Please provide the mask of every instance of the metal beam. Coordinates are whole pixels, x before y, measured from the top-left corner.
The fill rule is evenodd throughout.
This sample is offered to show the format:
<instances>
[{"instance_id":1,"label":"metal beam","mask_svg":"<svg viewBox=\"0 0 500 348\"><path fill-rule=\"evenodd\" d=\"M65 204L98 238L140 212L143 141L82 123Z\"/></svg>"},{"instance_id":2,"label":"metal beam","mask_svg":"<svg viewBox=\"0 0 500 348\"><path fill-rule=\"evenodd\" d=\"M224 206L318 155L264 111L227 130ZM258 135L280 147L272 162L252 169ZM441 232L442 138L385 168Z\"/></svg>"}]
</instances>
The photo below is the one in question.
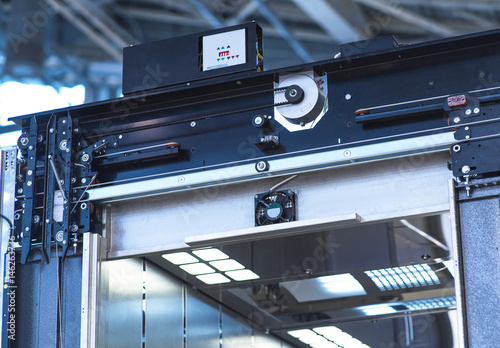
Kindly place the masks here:
<instances>
[{"instance_id":1,"label":"metal beam","mask_svg":"<svg viewBox=\"0 0 500 348\"><path fill-rule=\"evenodd\" d=\"M299 42L295 39L281 22L269 9L263 2L262 0L250 0L257 5L259 11L280 34L287 43L291 46L294 51L300 58L304 62L312 62L313 60L309 54Z\"/></svg>"},{"instance_id":2,"label":"metal beam","mask_svg":"<svg viewBox=\"0 0 500 348\"><path fill-rule=\"evenodd\" d=\"M56 0L47 0L47 3L55 10L65 18L78 29L90 39L98 46L110 55L114 59L118 61L122 61L122 50L116 47L108 40L101 35L98 34L89 24L84 21L67 6L62 4Z\"/></svg>"},{"instance_id":3,"label":"metal beam","mask_svg":"<svg viewBox=\"0 0 500 348\"><path fill-rule=\"evenodd\" d=\"M337 11L325 0L310 0L306 2L302 0L292 0L295 4L331 36L336 42L343 43L357 41L363 38L356 29Z\"/></svg>"},{"instance_id":4,"label":"metal beam","mask_svg":"<svg viewBox=\"0 0 500 348\"><path fill-rule=\"evenodd\" d=\"M224 25L203 3L198 0L188 0L190 4L194 7L207 22L215 29L223 27Z\"/></svg>"},{"instance_id":5,"label":"metal beam","mask_svg":"<svg viewBox=\"0 0 500 348\"><path fill-rule=\"evenodd\" d=\"M390 3L384 0L354 0L357 2L381 12L386 13L393 17L419 27L420 28L425 31L431 32L441 37L449 37L457 34L455 31L446 26L424 17L402 7L400 3Z\"/></svg>"}]
</instances>

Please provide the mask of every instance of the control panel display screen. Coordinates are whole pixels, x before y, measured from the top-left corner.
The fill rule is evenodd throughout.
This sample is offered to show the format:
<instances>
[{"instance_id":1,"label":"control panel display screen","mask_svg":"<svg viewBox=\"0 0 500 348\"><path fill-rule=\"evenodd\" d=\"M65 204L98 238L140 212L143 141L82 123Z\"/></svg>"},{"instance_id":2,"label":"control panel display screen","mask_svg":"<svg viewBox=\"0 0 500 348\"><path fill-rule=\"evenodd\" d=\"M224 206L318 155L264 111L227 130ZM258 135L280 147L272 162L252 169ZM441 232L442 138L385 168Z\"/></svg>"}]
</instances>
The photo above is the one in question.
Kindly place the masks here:
<instances>
[{"instance_id":1,"label":"control panel display screen","mask_svg":"<svg viewBox=\"0 0 500 348\"><path fill-rule=\"evenodd\" d=\"M202 37L202 71L205 71L229 67L246 63L246 29L240 29Z\"/></svg>"}]
</instances>

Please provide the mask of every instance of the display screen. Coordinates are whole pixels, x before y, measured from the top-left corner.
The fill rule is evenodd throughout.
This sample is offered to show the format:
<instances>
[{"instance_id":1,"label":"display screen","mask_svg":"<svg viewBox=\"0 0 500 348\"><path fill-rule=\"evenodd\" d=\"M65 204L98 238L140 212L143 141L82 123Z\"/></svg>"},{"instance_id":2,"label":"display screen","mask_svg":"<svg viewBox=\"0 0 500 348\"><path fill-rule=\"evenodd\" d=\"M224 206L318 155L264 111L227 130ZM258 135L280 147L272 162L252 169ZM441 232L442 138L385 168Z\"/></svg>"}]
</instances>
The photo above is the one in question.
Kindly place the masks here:
<instances>
[{"instance_id":1,"label":"display screen","mask_svg":"<svg viewBox=\"0 0 500 348\"><path fill-rule=\"evenodd\" d=\"M219 52L219 57L224 57L229 55L229 51L223 51Z\"/></svg>"}]
</instances>

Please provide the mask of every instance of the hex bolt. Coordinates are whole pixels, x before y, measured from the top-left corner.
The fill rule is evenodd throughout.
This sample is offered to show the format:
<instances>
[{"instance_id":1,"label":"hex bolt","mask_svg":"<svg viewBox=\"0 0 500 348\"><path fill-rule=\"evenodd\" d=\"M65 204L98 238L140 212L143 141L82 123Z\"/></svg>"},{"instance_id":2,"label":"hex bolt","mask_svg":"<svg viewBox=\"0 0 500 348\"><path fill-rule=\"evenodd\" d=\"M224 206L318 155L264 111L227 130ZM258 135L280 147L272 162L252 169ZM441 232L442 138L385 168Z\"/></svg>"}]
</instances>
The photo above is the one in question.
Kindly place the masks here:
<instances>
[{"instance_id":1,"label":"hex bolt","mask_svg":"<svg viewBox=\"0 0 500 348\"><path fill-rule=\"evenodd\" d=\"M346 157L350 157L351 155L351 151L349 150L345 150L343 154L345 158Z\"/></svg>"},{"instance_id":2,"label":"hex bolt","mask_svg":"<svg viewBox=\"0 0 500 348\"><path fill-rule=\"evenodd\" d=\"M459 123L460 122L460 118L459 117L455 117L453 120L454 123Z\"/></svg>"},{"instance_id":3,"label":"hex bolt","mask_svg":"<svg viewBox=\"0 0 500 348\"><path fill-rule=\"evenodd\" d=\"M477 108L473 108L475 109L473 110L475 114L479 114L480 113L480 109L476 107Z\"/></svg>"},{"instance_id":4,"label":"hex bolt","mask_svg":"<svg viewBox=\"0 0 500 348\"><path fill-rule=\"evenodd\" d=\"M34 173L33 172L32 170L28 170L27 173L28 176L30 176Z\"/></svg>"},{"instance_id":5,"label":"hex bolt","mask_svg":"<svg viewBox=\"0 0 500 348\"><path fill-rule=\"evenodd\" d=\"M457 144L452 147L454 148L452 148L455 153L460 152L461 148L460 145Z\"/></svg>"},{"instance_id":6,"label":"hex bolt","mask_svg":"<svg viewBox=\"0 0 500 348\"><path fill-rule=\"evenodd\" d=\"M351 94L346 94L345 97L346 100L348 101L352 99L352 98Z\"/></svg>"},{"instance_id":7,"label":"hex bolt","mask_svg":"<svg viewBox=\"0 0 500 348\"><path fill-rule=\"evenodd\" d=\"M196 126L196 122L194 121L193 120L190 124L191 127L195 127Z\"/></svg>"},{"instance_id":8,"label":"hex bolt","mask_svg":"<svg viewBox=\"0 0 500 348\"><path fill-rule=\"evenodd\" d=\"M462 167L461 170L463 174L467 174L470 173L471 168L467 165L466 165Z\"/></svg>"},{"instance_id":9,"label":"hex bolt","mask_svg":"<svg viewBox=\"0 0 500 348\"><path fill-rule=\"evenodd\" d=\"M32 181L27 181L27 186L31 186L32 185Z\"/></svg>"},{"instance_id":10,"label":"hex bolt","mask_svg":"<svg viewBox=\"0 0 500 348\"><path fill-rule=\"evenodd\" d=\"M465 112L466 115L471 115L472 114L472 110L471 109L467 109Z\"/></svg>"},{"instance_id":11,"label":"hex bolt","mask_svg":"<svg viewBox=\"0 0 500 348\"><path fill-rule=\"evenodd\" d=\"M467 131L470 129L467 125L464 129Z\"/></svg>"}]
</instances>

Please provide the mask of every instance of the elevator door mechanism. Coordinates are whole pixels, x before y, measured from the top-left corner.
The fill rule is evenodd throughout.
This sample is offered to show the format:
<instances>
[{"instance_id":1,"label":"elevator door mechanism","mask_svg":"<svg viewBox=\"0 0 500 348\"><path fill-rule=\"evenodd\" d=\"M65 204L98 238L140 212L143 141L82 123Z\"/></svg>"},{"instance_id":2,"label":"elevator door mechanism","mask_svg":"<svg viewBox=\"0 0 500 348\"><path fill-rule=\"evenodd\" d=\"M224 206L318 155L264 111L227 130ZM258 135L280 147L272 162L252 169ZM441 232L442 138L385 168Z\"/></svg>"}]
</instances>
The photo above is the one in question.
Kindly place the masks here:
<instances>
[{"instance_id":1,"label":"elevator door mechanism","mask_svg":"<svg viewBox=\"0 0 500 348\"><path fill-rule=\"evenodd\" d=\"M275 93L274 100L276 104L287 102L289 103L275 107L275 118L283 127L292 132L311 129L315 127L328 110L327 93L328 95L327 79L326 75L318 76L313 70L308 70L297 73L281 75L276 85L277 90Z\"/></svg>"}]
</instances>

